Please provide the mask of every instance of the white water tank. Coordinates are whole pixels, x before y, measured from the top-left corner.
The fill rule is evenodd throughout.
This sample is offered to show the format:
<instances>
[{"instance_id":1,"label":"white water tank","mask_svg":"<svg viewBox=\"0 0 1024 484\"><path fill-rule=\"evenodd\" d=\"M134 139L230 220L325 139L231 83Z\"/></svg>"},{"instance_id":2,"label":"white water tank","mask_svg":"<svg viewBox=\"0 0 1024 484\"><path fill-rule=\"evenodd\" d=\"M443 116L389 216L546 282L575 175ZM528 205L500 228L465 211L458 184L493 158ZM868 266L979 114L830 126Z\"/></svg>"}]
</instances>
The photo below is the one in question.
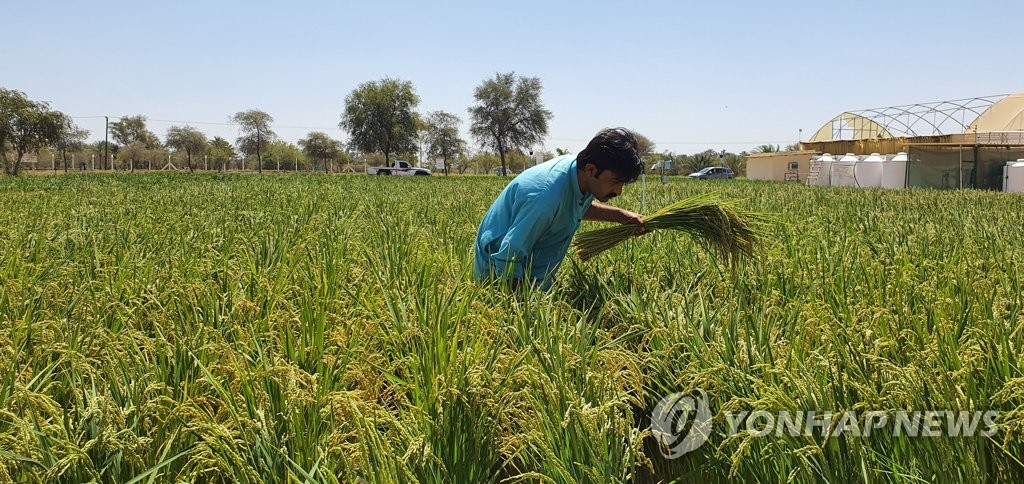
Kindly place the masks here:
<instances>
[{"instance_id":1,"label":"white water tank","mask_svg":"<svg viewBox=\"0 0 1024 484\"><path fill-rule=\"evenodd\" d=\"M890 155L886 156L886 160L883 164L882 179L881 186L885 188L905 188L908 162L909 160L906 152L900 152L895 155Z\"/></svg>"},{"instance_id":2,"label":"white water tank","mask_svg":"<svg viewBox=\"0 0 1024 484\"><path fill-rule=\"evenodd\" d=\"M856 164L860 161L860 157L851 153L848 153L832 163L830 172L831 186L850 187L858 187L855 175Z\"/></svg>"},{"instance_id":3,"label":"white water tank","mask_svg":"<svg viewBox=\"0 0 1024 484\"><path fill-rule=\"evenodd\" d=\"M1016 161L1007 162L1004 168L1004 177L1003 192L1015 192L1019 193L1024 192L1024 159L1019 159Z\"/></svg>"},{"instance_id":4,"label":"white water tank","mask_svg":"<svg viewBox=\"0 0 1024 484\"><path fill-rule=\"evenodd\" d=\"M819 174L815 184L817 186L831 186L831 172L833 163L835 162L835 158L829 152L817 157L820 164Z\"/></svg>"},{"instance_id":5,"label":"white water tank","mask_svg":"<svg viewBox=\"0 0 1024 484\"><path fill-rule=\"evenodd\" d=\"M878 153L873 153L862 158L855 166L855 175L858 186L863 188L878 187L882 187L883 165L886 159Z\"/></svg>"}]
</instances>

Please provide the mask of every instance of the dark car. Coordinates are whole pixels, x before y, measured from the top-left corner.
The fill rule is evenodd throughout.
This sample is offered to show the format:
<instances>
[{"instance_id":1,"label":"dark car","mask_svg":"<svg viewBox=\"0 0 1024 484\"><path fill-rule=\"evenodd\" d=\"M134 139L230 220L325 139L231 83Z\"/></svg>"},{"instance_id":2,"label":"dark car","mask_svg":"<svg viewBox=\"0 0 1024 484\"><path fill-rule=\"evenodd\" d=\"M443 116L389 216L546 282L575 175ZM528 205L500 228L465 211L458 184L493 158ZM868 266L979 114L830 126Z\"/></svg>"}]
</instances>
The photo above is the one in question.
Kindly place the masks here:
<instances>
[{"instance_id":1,"label":"dark car","mask_svg":"<svg viewBox=\"0 0 1024 484\"><path fill-rule=\"evenodd\" d=\"M707 167L697 172L691 173L687 176L692 179L731 179L735 178L734 172L730 168L722 167Z\"/></svg>"}]
</instances>

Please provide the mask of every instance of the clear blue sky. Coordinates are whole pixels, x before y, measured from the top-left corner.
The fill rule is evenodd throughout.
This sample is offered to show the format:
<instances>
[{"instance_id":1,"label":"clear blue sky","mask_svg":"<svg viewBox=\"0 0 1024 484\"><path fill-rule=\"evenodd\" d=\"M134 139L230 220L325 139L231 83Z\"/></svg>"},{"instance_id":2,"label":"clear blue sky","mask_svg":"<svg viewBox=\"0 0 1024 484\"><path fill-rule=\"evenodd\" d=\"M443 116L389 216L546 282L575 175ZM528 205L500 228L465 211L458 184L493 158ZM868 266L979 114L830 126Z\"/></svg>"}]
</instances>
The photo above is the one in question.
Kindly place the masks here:
<instances>
[{"instance_id":1,"label":"clear blue sky","mask_svg":"<svg viewBox=\"0 0 1024 484\"><path fill-rule=\"evenodd\" d=\"M1024 56L1020 21L1024 16L1024 1L669 2L541 1L477 2L310 2L208 1L150 2L10 1L4 6L0 42L0 86L21 91L75 117L145 114L151 129L162 138L171 124L188 124L233 141L238 131L226 122L231 113L256 107L273 115L279 136L294 142L314 128L345 139L337 125L345 96L361 83L389 76L411 81L421 98L420 111L446 110L467 120L474 87L495 73L511 71L543 80L543 101L554 114L546 147L579 150L600 127L627 126L655 140L658 150L690 153L709 148L739 151L762 143L793 143L802 128L805 138L837 113L848 110L1024 91ZM80 118L78 124L92 131L92 139L103 139L103 120Z\"/></svg>"}]
</instances>

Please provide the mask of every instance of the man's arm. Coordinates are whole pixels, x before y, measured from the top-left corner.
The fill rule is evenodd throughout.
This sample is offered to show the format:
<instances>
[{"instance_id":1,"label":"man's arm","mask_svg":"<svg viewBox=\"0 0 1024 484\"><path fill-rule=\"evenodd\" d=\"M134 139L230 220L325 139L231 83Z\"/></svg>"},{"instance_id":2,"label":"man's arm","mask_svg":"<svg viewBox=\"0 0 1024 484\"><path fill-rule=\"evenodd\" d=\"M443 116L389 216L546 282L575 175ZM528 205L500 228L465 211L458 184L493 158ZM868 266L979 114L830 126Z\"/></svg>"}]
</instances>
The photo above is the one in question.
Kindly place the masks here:
<instances>
[{"instance_id":1,"label":"man's arm","mask_svg":"<svg viewBox=\"0 0 1024 484\"><path fill-rule=\"evenodd\" d=\"M623 224L630 224L637 225L636 233L641 234L646 231L642 216L636 213L607 205L594 201L584 215L584 220L609 222L613 222Z\"/></svg>"}]
</instances>

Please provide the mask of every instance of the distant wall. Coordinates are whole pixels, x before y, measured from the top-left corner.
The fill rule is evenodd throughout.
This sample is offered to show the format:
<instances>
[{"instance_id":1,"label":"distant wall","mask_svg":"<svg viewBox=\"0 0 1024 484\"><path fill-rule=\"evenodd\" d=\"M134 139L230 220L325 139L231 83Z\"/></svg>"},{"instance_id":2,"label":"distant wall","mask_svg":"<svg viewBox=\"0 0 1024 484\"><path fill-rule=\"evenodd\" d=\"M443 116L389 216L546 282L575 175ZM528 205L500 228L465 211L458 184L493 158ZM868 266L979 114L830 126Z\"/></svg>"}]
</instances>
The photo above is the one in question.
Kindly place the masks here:
<instances>
[{"instance_id":1,"label":"distant wall","mask_svg":"<svg viewBox=\"0 0 1024 484\"><path fill-rule=\"evenodd\" d=\"M783 181L794 178L801 182L806 180L809 167L809 159L821 153L811 150L752 154L747 157L747 178L755 180L772 180ZM790 163L797 163L796 170L791 170Z\"/></svg>"}]
</instances>

